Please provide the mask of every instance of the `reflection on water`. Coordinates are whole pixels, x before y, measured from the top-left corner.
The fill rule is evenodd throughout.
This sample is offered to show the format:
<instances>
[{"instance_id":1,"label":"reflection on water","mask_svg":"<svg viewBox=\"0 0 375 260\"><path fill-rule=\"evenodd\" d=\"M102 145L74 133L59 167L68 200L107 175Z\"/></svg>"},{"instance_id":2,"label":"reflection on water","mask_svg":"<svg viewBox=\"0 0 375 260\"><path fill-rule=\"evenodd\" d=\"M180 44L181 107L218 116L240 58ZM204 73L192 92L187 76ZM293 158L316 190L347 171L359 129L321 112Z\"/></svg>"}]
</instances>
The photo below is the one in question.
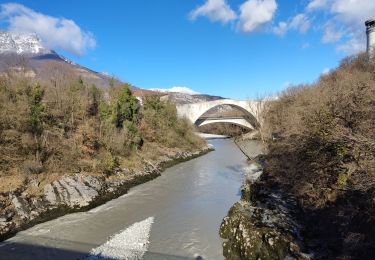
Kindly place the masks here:
<instances>
[{"instance_id":1,"label":"reflection on water","mask_svg":"<svg viewBox=\"0 0 375 260\"><path fill-rule=\"evenodd\" d=\"M88 212L71 214L36 226L28 230L19 233L4 244L0 244L0 258L16 256L26 259L77 259L88 253L91 249L99 246L106 242L108 238L131 225L152 216L155 218L151 228L149 250L144 256L145 259L192 259L202 257L206 259L222 259L222 242L218 234L219 227L223 218L233 203L239 199L239 191L243 177L243 171L246 166L246 158L234 144L232 140L210 140L215 147L215 151L196 159L178 165L168 169L159 178L131 189L129 193L121 197Z\"/></svg>"}]
</instances>

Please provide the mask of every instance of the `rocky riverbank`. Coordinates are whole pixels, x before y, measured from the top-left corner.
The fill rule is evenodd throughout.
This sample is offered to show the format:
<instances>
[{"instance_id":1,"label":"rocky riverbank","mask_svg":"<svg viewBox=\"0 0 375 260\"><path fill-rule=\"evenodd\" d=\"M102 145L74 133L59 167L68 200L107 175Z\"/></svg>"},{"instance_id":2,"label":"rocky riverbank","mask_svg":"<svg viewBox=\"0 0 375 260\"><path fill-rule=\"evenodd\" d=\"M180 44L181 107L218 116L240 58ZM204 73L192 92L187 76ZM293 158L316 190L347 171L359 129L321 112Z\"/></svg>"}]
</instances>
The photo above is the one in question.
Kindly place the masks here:
<instances>
[{"instance_id":1,"label":"rocky riverbank","mask_svg":"<svg viewBox=\"0 0 375 260\"><path fill-rule=\"evenodd\" d=\"M264 156L260 155L254 158L254 150L249 148L251 145L249 141L239 139L235 142L240 146L242 151L246 153L246 148L252 151L246 155L253 159L250 163L244 183L241 190L241 200L234 205L224 219L220 228L220 235L225 241L223 244L223 254L228 259L308 259L311 257L304 252L304 244L300 234L300 227L295 218L298 213L298 209L295 202L292 198L285 197L281 191L273 187L267 178L267 174L263 172L262 165L264 160Z\"/></svg>"},{"instance_id":2,"label":"rocky riverbank","mask_svg":"<svg viewBox=\"0 0 375 260\"><path fill-rule=\"evenodd\" d=\"M195 152L177 152L163 156L155 163L143 161L143 170L139 171L135 171L130 169L116 169L115 175L108 177L101 175L97 176L83 173L75 174L66 174L51 182L45 185L40 195L31 194L29 191L34 188L38 189L42 184L36 181L31 181L27 183L21 188L12 192L0 194L0 240L3 240L13 235L17 232L39 223L70 213L80 211L84 211L104 203L125 194L130 188L158 177L165 168L170 167L178 163L192 159L202 155L212 150L211 146L206 146Z\"/></svg>"}]
</instances>

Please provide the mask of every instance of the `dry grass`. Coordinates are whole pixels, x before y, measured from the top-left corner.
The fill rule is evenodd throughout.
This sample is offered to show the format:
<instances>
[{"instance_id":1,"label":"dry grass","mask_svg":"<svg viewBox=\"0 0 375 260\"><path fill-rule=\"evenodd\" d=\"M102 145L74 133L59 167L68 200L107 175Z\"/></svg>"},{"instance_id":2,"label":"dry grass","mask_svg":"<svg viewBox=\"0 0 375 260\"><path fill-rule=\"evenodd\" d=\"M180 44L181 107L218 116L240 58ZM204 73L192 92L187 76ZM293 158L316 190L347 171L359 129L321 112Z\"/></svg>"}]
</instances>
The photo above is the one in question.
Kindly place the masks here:
<instances>
[{"instance_id":1,"label":"dry grass","mask_svg":"<svg viewBox=\"0 0 375 260\"><path fill-rule=\"evenodd\" d=\"M26 180L25 175L21 174L12 174L8 175L0 174L0 193L14 192L15 191L21 188L24 184L25 180Z\"/></svg>"},{"instance_id":2,"label":"dry grass","mask_svg":"<svg viewBox=\"0 0 375 260\"><path fill-rule=\"evenodd\" d=\"M344 59L339 68L327 75L322 76L315 84L290 88L280 95L280 99L269 104L264 112L263 138L267 143L269 153L265 169L268 177L292 196L296 198L304 212L308 223L320 223L308 227L308 236L326 243L322 248L331 247L332 251L321 252L327 258L333 258L347 254L352 256L361 258L361 252L370 252L375 253L375 242L372 229L366 228L375 224L375 199L375 63L367 61L364 55ZM354 232L364 236L363 242L357 245L345 245L345 238Z\"/></svg>"},{"instance_id":3,"label":"dry grass","mask_svg":"<svg viewBox=\"0 0 375 260\"><path fill-rule=\"evenodd\" d=\"M352 184L354 189L366 190L373 187L375 183L375 133L373 129L375 122L375 116L373 112L375 108L375 68L372 63L368 63L364 57L360 57L344 60L339 68L328 75L322 76L318 82L311 86L302 86L289 89L281 95L279 100L270 104L267 109L263 133L267 133L270 155L285 153L295 153L299 155L290 162L292 168L299 164L315 172L324 172L331 181L335 181L341 171L346 171L350 180L347 185ZM307 181L313 183L316 179L314 174L307 176L301 173ZM277 138L277 142L272 141L272 135ZM354 170L352 164L357 165ZM362 174L364 171L367 178ZM356 177L361 174L361 178Z\"/></svg>"}]
</instances>

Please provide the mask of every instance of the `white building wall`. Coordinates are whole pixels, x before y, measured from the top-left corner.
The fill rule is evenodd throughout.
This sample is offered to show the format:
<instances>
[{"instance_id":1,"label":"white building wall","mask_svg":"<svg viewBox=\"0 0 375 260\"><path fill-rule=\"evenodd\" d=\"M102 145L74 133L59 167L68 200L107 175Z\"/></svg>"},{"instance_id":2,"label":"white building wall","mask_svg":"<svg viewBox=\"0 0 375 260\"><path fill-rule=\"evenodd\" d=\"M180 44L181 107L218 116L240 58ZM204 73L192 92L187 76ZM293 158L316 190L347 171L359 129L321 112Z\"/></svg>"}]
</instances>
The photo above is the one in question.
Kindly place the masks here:
<instances>
[{"instance_id":1,"label":"white building wall","mask_svg":"<svg viewBox=\"0 0 375 260\"><path fill-rule=\"evenodd\" d=\"M373 30L369 32L367 38L368 36L368 44L367 49L369 53L373 53L375 48L375 28L373 29L371 29Z\"/></svg>"},{"instance_id":2,"label":"white building wall","mask_svg":"<svg viewBox=\"0 0 375 260\"><path fill-rule=\"evenodd\" d=\"M367 26L366 30L367 36L367 51L371 56L375 55L375 24L371 26ZM372 21L370 20L365 23Z\"/></svg>"}]
</instances>

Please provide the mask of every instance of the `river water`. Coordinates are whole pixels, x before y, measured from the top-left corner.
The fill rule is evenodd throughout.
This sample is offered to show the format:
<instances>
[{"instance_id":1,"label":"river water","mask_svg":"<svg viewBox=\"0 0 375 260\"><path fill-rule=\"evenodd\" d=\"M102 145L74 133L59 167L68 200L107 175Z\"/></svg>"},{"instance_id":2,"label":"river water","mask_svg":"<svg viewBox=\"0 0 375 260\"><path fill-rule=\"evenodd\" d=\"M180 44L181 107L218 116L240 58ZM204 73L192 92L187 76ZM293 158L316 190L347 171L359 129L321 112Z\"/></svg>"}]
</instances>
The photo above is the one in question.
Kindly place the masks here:
<instances>
[{"instance_id":1,"label":"river water","mask_svg":"<svg viewBox=\"0 0 375 260\"><path fill-rule=\"evenodd\" d=\"M27 230L20 232L12 238L0 244L0 259L84 259L93 248L98 248L116 234L129 228L122 236L117 237L117 241L120 245L120 250L134 250L121 245L133 239L136 243L135 247L146 249L141 255L146 259L223 259L222 252L222 241L218 234L221 221L231 207L240 197L240 188L247 165L246 158L230 139L223 140L211 140L210 143L214 145L215 151L190 161L179 164L166 170L161 176L154 180L131 189L126 195L86 212L70 214L35 226ZM134 237L145 235L143 238L128 238L129 233ZM254 141L254 149L259 149L259 145Z\"/></svg>"}]
</instances>

